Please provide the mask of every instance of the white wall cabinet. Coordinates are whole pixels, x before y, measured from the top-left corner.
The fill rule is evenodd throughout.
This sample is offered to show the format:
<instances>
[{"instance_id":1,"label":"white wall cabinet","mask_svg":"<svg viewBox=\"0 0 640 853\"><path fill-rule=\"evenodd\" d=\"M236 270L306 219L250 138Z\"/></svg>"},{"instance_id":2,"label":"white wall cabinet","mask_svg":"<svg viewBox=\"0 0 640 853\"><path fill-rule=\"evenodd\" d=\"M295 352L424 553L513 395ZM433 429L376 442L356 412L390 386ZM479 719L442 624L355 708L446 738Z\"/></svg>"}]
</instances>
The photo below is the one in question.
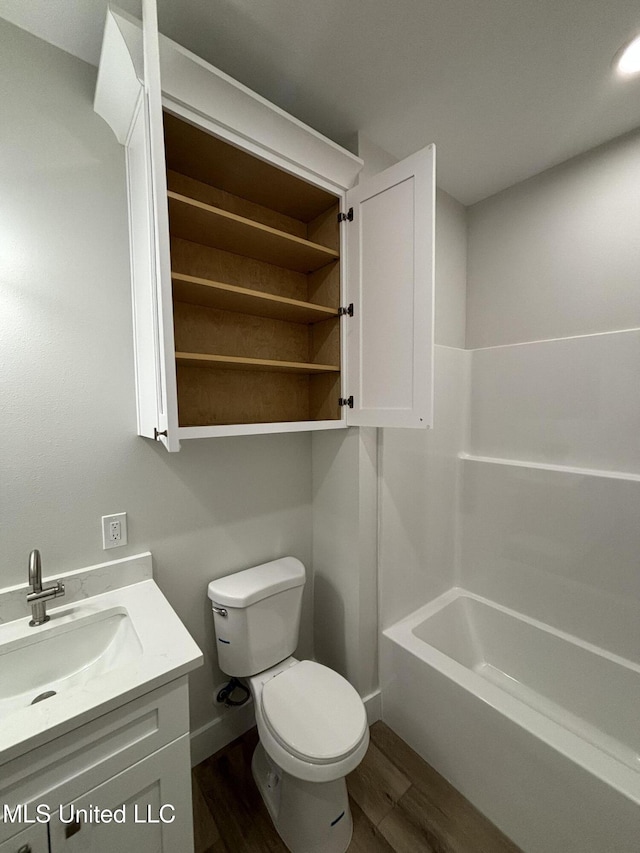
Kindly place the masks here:
<instances>
[{"instance_id":1,"label":"white wall cabinet","mask_svg":"<svg viewBox=\"0 0 640 853\"><path fill-rule=\"evenodd\" d=\"M139 435L161 440L170 451L179 450L181 440L202 437L345 427L349 425L424 427L432 425L435 177L435 148L430 146L364 183L355 185L362 161L157 32L156 0L143 0L143 23L113 9L108 10L94 106L126 148Z\"/></svg>"}]
</instances>

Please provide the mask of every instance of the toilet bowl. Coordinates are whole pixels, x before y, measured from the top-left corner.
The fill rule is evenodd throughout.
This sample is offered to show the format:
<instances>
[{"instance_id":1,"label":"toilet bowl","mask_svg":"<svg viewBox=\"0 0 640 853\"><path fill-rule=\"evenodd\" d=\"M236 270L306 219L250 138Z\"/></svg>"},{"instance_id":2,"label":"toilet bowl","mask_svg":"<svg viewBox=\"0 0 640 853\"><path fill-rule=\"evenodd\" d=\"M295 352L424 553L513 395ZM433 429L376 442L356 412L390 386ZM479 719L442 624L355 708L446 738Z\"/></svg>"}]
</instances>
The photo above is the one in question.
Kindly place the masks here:
<instances>
[{"instance_id":1,"label":"toilet bowl","mask_svg":"<svg viewBox=\"0 0 640 853\"><path fill-rule=\"evenodd\" d=\"M349 683L334 671L315 662L289 658L280 665L248 679L254 700L260 742L252 760L252 773L275 826L286 845L294 853L344 853L349 846L353 827L344 777L359 765L368 747L369 735L365 710L359 695Z\"/></svg>"},{"instance_id":2,"label":"toilet bowl","mask_svg":"<svg viewBox=\"0 0 640 853\"><path fill-rule=\"evenodd\" d=\"M282 769L300 779L311 782L325 782L344 777L359 765L367 749L369 738L366 714L361 698L348 681L331 669L312 661L300 661L290 658L279 666L249 679L255 705L258 731L265 750Z\"/></svg>"},{"instance_id":3,"label":"toilet bowl","mask_svg":"<svg viewBox=\"0 0 640 853\"><path fill-rule=\"evenodd\" d=\"M297 659L291 656L297 644L302 592L305 576L304 565L290 556L211 582L208 593L212 603L220 668L232 677L245 677L252 693L260 742L252 759L253 775L277 831L292 853L345 853L351 839L353 827L344 777L357 767L367 750L369 735L365 708L359 695L349 682L336 672L314 661Z\"/></svg>"}]
</instances>

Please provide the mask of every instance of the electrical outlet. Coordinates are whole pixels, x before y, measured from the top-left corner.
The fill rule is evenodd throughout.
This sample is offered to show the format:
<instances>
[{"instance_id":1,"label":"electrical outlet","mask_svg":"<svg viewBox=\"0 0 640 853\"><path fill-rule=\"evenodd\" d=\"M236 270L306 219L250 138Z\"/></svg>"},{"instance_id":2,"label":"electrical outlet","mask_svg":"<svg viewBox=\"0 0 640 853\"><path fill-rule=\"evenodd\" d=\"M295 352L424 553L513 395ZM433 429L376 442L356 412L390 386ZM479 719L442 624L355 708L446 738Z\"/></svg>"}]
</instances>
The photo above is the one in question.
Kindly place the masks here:
<instances>
[{"instance_id":1,"label":"electrical outlet","mask_svg":"<svg viewBox=\"0 0 640 853\"><path fill-rule=\"evenodd\" d=\"M125 545L127 544L127 523L126 512L101 517L102 519L102 527L103 549L108 549Z\"/></svg>"}]
</instances>

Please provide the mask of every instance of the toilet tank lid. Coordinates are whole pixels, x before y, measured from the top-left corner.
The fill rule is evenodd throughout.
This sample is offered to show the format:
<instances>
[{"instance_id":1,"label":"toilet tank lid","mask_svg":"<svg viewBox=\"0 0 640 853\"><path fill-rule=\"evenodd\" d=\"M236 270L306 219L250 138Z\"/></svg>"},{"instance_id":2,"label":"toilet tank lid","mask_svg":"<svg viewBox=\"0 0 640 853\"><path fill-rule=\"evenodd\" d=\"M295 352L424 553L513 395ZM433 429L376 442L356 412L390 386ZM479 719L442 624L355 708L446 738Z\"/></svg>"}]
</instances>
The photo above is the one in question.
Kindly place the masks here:
<instances>
[{"instance_id":1,"label":"toilet tank lid","mask_svg":"<svg viewBox=\"0 0 640 853\"><path fill-rule=\"evenodd\" d=\"M285 590L303 585L305 581L305 568L301 561L293 557L285 557L212 581L208 587L208 597L215 603L229 607L244 608L263 599Z\"/></svg>"}]
</instances>

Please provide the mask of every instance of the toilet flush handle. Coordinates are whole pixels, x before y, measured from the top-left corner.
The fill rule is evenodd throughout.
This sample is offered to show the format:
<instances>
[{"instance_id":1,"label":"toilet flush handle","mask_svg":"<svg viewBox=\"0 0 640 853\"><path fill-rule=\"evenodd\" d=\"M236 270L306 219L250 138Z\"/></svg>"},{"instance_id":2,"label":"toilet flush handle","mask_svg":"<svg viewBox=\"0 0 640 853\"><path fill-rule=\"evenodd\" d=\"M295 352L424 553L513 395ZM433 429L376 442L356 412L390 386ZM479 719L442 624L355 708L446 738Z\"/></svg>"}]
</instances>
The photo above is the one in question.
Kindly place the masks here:
<instances>
[{"instance_id":1,"label":"toilet flush handle","mask_svg":"<svg viewBox=\"0 0 640 853\"><path fill-rule=\"evenodd\" d=\"M228 615L227 609L219 606L212 606L212 611L217 614L223 617L227 617Z\"/></svg>"}]
</instances>

